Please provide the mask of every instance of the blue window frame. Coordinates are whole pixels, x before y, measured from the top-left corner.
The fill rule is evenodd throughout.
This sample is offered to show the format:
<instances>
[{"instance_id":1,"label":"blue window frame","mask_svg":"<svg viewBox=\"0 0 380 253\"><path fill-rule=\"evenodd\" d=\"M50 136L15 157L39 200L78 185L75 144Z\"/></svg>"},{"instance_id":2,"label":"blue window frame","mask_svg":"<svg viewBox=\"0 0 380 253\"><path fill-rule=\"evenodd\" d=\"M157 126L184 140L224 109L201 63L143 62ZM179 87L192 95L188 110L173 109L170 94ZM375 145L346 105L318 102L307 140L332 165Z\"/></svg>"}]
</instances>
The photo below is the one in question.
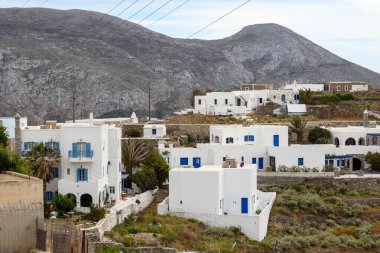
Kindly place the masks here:
<instances>
[{"instance_id":1,"label":"blue window frame","mask_svg":"<svg viewBox=\"0 0 380 253\"><path fill-rule=\"evenodd\" d=\"M241 213L246 214L248 213L248 198L241 198Z\"/></svg>"},{"instance_id":2,"label":"blue window frame","mask_svg":"<svg viewBox=\"0 0 380 253\"><path fill-rule=\"evenodd\" d=\"M180 164L181 166L185 166L188 165L188 158L187 157L184 157L180 158Z\"/></svg>"},{"instance_id":3,"label":"blue window frame","mask_svg":"<svg viewBox=\"0 0 380 253\"><path fill-rule=\"evenodd\" d=\"M201 166L201 158L199 157L194 157L193 160L193 167L196 168L200 168Z\"/></svg>"},{"instance_id":4,"label":"blue window frame","mask_svg":"<svg viewBox=\"0 0 380 253\"><path fill-rule=\"evenodd\" d=\"M46 191L48 192L45 192L44 197L45 202L48 201L52 201L54 198L55 193L50 191Z\"/></svg>"},{"instance_id":5,"label":"blue window frame","mask_svg":"<svg viewBox=\"0 0 380 253\"><path fill-rule=\"evenodd\" d=\"M341 166L344 167L345 165L345 160L341 160Z\"/></svg>"},{"instance_id":6,"label":"blue window frame","mask_svg":"<svg viewBox=\"0 0 380 253\"><path fill-rule=\"evenodd\" d=\"M273 145L276 147L280 146L279 145L279 135L273 135Z\"/></svg>"},{"instance_id":7,"label":"blue window frame","mask_svg":"<svg viewBox=\"0 0 380 253\"><path fill-rule=\"evenodd\" d=\"M304 158L298 158L298 166L303 166L304 164Z\"/></svg>"},{"instance_id":8,"label":"blue window frame","mask_svg":"<svg viewBox=\"0 0 380 253\"><path fill-rule=\"evenodd\" d=\"M337 160L337 165L339 168L340 164L340 160Z\"/></svg>"},{"instance_id":9,"label":"blue window frame","mask_svg":"<svg viewBox=\"0 0 380 253\"><path fill-rule=\"evenodd\" d=\"M264 167L264 158L260 157L259 160L259 167L258 165L259 169L263 169Z\"/></svg>"},{"instance_id":10,"label":"blue window frame","mask_svg":"<svg viewBox=\"0 0 380 253\"><path fill-rule=\"evenodd\" d=\"M55 167L54 168L54 178L59 178L59 168Z\"/></svg>"},{"instance_id":11,"label":"blue window frame","mask_svg":"<svg viewBox=\"0 0 380 253\"><path fill-rule=\"evenodd\" d=\"M254 135L248 135L244 136L244 138L245 142L252 141L253 143L254 139Z\"/></svg>"},{"instance_id":12,"label":"blue window frame","mask_svg":"<svg viewBox=\"0 0 380 253\"><path fill-rule=\"evenodd\" d=\"M77 171L77 182L81 181L85 181L88 182L88 169L80 168L78 168Z\"/></svg>"},{"instance_id":13,"label":"blue window frame","mask_svg":"<svg viewBox=\"0 0 380 253\"><path fill-rule=\"evenodd\" d=\"M257 164L257 158L255 157L253 158L252 159L252 164Z\"/></svg>"}]
</instances>

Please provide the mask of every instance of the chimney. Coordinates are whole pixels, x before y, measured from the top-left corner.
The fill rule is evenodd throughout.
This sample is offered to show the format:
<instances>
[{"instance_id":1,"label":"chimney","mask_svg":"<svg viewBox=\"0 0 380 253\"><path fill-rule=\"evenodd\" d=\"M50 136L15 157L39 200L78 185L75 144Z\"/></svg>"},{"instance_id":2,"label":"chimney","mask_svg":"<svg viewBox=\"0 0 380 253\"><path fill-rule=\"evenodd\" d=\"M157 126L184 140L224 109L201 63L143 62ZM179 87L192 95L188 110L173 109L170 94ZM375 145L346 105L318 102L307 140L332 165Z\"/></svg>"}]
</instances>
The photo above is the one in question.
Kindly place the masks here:
<instances>
[{"instance_id":1,"label":"chimney","mask_svg":"<svg viewBox=\"0 0 380 253\"><path fill-rule=\"evenodd\" d=\"M227 157L225 161L223 163L222 168L237 168L238 163L237 162L235 158L231 157Z\"/></svg>"},{"instance_id":2,"label":"chimney","mask_svg":"<svg viewBox=\"0 0 380 253\"><path fill-rule=\"evenodd\" d=\"M93 121L94 115L93 117L93 112L90 112L89 115L90 124L93 125Z\"/></svg>"},{"instance_id":3,"label":"chimney","mask_svg":"<svg viewBox=\"0 0 380 253\"><path fill-rule=\"evenodd\" d=\"M22 153L21 152L21 133L20 120L21 116L17 113L15 116L15 149L18 154Z\"/></svg>"},{"instance_id":4,"label":"chimney","mask_svg":"<svg viewBox=\"0 0 380 253\"><path fill-rule=\"evenodd\" d=\"M364 127L367 128L369 127L369 123L368 116L369 115L368 110L365 110L363 114L364 122Z\"/></svg>"}]
</instances>

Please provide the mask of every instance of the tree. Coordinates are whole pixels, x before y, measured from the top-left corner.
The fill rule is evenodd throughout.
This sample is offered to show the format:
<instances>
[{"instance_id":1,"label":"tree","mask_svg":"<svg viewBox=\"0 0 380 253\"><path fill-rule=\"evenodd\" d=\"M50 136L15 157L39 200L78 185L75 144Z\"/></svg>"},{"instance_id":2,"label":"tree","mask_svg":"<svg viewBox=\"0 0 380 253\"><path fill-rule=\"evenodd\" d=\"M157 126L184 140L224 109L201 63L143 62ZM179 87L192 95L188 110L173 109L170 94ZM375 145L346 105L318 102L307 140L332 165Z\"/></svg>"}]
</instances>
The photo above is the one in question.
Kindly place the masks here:
<instances>
[{"instance_id":1,"label":"tree","mask_svg":"<svg viewBox=\"0 0 380 253\"><path fill-rule=\"evenodd\" d=\"M300 96L300 103L307 104L307 105L311 105L313 102L313 94L311 90L312 89L307 89L303 90L300 90L299 94Z\"/></svg>"},{"instance_id":2,"label":"tree","mask_svg":"<svg viewBox=\"0 0 380 253\"><path fill-rule=\"evenodd\" d=\"M370 152L369 151L365 157L365 161L369 164L370 164L372 169L375 170L380 171L380 153L376 152L374 153Z\"/></svg>"},{"instance_id":3,"label":"tree","mask_svg":"<svg viewBox=\"0 0 380 253\"><path fill-rule=\"evenodd\" d=\"M153 151L147 156L143 162L142 169L143 170L152 170L155 172L158 183L158 186L161 188L168 178L169 174L169 166L166 161L157 151Z\"/></svg>"},{"instance_id":4,"label":"tree","mask_svg":"<svg viewBox=\"0 0 380 253\"><path fill-rule=\"evenodd\" d=\"M46 184L54 178L54 168L59 162L60 158L57 154L57 150L55 148L47 147L41 142L34 146L32 148L28 153L27 159L29 163L29 167L31 172L37 177L43 180L43 191L45 195L46 189Z\"/></svg>"},{"instance_id":5,"label":"tree","mask_svg":"<svg viewBox=\"0 0 380 253\"><path fill-rule=\"evenodd\" d=\"M0 126L0 145L4 147L8 146L9 136L7 132L5 127L1 125Z\"/></svg>"},{"instance_id":6,"label":"tree","mask_svg":"<svg viewBox=\"0 0 380 253\"><path fill-rule=\"evenodd\" d=\"M15 153L10 153L8 149L7 148L0 145L0 171L12 171L17 172L23 174L28 174L28 170L26 165L25 160L22 159L19 154Z\"/></svg>"},{"instance_id":7,"label":"tree","mask_svg":"<svg viewBox=\"0 0 380 253\"><path fill-rule=\"evenodd\" d=\"M126 173L130 175L132 174L133 170L133 168L137 166L143 161L150 151L151 149L150 145L147 144L147 142L141 140L131 139L127 139L122 142L122 162L124 166L126 169Z\"/></svg>"},{"instance_id":8,"label":"tree","mask_svg":"<svg viewBox=\"0 0 380 253\"><path fill-rule=\"evenodd\" d=\"M56 195L53 201L54 208L58 211L59 215L61 215L64 213L71 211L75 206L75 204L69 197L68 197L60 194Z\"/></svg>"},{"instance_id":9,"label":"tree","mask_svg":"<svg viewBox=\"0 0 380 253\"><path fill-rule=\"evenodd\" d=\"M326 144L328 143L330 138L331 138L331 134L329 130L319 127L315 127L309 132L308 137L308 141L313 144Z\"/></svg>"},{"instance_id":10,"label":"tree","mask_svg":"<svg viewBox=\"0 0 380 253\"><path fill-rule=\"evenodd\" d=\"M297 143L299 144L303 141L303 137L304 131L306 127L307 123L302 117L296 116L297 117L292 117L290 121L290 126L289 128L291 132L296 134L297 136Z\"/></svg>"},{"instance_id":11,"label":"tree","mask_svg":"<svg viewBox=\"0 0 380 253\"><path fill-rule=\"evenodd\" d=\"M158 182L156 174L153 169L143 169L130 176L131 181L137 185L143 192L155 189L157 185L158 187Z\"/></svg>"}]
</instances>

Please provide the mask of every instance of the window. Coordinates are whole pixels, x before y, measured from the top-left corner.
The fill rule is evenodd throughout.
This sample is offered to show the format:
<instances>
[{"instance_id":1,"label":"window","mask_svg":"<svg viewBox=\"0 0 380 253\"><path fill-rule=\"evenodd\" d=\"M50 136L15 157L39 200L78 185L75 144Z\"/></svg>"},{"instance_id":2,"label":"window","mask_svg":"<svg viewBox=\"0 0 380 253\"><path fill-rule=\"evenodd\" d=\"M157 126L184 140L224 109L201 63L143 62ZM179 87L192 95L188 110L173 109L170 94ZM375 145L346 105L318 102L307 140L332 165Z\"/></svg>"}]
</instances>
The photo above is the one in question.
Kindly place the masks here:
<instances>
[{"instance_id":1,"label":"window","mask_svg":"<svg viewBox=\"0 0 380 253\"><path fill-rule=\"evenodd\" d=\"M115 187L111 186L109 188L110 193L113 194L115 193Z\"/></svg>"},{"instance_id":2,"label":"window","mask_svg":"<svg viewBox=\"0 0 380 253\"><path fill-rule=\"evenodd\" d=\"M263 98L259 98L259 103L262 104L263 102Z\"/></svg>"},{"instance_id":3,"label":"window","mask_svg":"<svg viewBox=\"0 0 380 253\"><path fill-rule=\"evenodd\" d=\"M276 99L276 96L274 94L273 99Z\"/></svg>"},{"instance_id":4,"label":"window","mask_svg":"<svg viewBox=\"0 0 380 253\"><path fill-rule=\"evenodd\" d=\"M234 139L231 137L227 137L226 139L226 143L229 144L230 143L234 143Z\"/></svg>"},{"instance_id":5,"label":"window","mask_svg":"<svg viewBox=\"0 0 380 253\"><path fill-rule=\"evenodd\" d=\"M86 143L82 142L78 142L80 143L77 143L77 153L79 157L85 157L86 155Z\"/></svg>"},{"instance_id":6,"label":"window","mask_svg":"<svg viewBox=\"0 0 380 253\"><path fill-rule=\"evenodd\" d=\"M348 86L345 86L344 89L346 91L348 91Z\"/></svg>"},{"instance_id":7,"label":"window","mask_svg":"<svg viewBox=\"0 0 380 253\"><path fill-rule=\"evenodd\" d=\"M340 91L341 90L341 86L337 86L337 91Z\"/></svg>"},{"instance_id":8,"label":"window","mask_svg":"<svg viewBox=\"0 0 380 253\"><path fill-rule=\"evenodd\" d=\"M248 91L249 89L249 87L245 87L245 90Z\"/></svg>"},{"instance_id":9,"label":"window","mask_svg":"<svg viewBox=\"0 0 380 253\"><path fill-rule=\"evenodd\" d=\"M54 192L48 191L46 192L45 193L45 201L52 201L54 198L54 194L55 196Z\"/></svg>"},{"instance_id":10,"label":"window","mask_svg":"<svg viewBox=\"0 0 380 253\"><path fill-rule=\"evenodd\" d=\"M214 99L214 104L217 105L217 99Z\"/></svg>"},{"instance_id":11,"label":"window","mask_svg":"<svg viewBox=\"0 0 380 253\"><path fill-rule=\"evenodd\" d=\"M304 158L298 158L298 166L303 166L304 164Z\"/></svg>"},{"instance_id":12,"label":"window","mask_svg":"<svg viewBox=\"0 0 380 253\"><path fill-rule=\"evenodd\" d=\"M183 166L188 165L188 158L187 157L183 157L181 158L180 159L180 165Z\"/></svg>"},{"instance_id":13,"label":"window","mask_svg":"<svg viewBox=\"0 0 380 253\"><path fill-rule=\"evenodd\" d=\"M89 158L93 156L93 152L91 149L91 145L90 143L82 142L72 143L72 151L69 151L69 157L78 158L76 157L82 158L80 157L85 157Z\"/></svg>"},{"instance_id":14,"label":"window","mask_svg":"<svg viewBox=\"0 0 380 253\"><path fill-rule=\"evenodd\" d=\"M239 97L237 100L237 106L241 106L241 99Z\"/></svg>"},{"instance_id":15,"label":"window","mask_svg":"<svg viewBox=\"0 0 380 253\"><path fill-rule=\"evenodd\" d=\"M35 142L24 142L24 150L30 150L35 144Z\"/></svg>"},{"instance_id":16,"label":"window","mask_svg":"<svg viewBox=\"0 0 380 253\"><path fill-rule=\"evenodd\" d=\"M67 175L70 175L70 168L67 168Z\"/></svg>"},{"instance_id":17,"label":"window","mask_svg":"<svg viewBox=\"0 0 380 253\"><path fill-rule=\"evenodd\" d=\"M257 158L252 158L252 164L257 164Z\"/></svg>"},{"instance_id":18,"label":"window","mask_svg":"<svg viewBox=\"0 0 380 253\"><path fill-rule=\"evenodd\" d=\"M248 135L244 136L244 138L245 142L252 141L253 143L254 139L254 135Z\"/></svg>"},{"instance_id":19,"label":"window","mask_svg":"<svg viewBox=\"0 0 380 253\"><path fill-rule=\"evenodd\" d=\"M59 178L59 169L56 167L52 169L54 169L54 178Z\"/></svg>"},{"instance_id":20,"label":"window","mask_svg":"<svg viewBox=\"0 0 380 253\"><path fill-rule=\"evenodd\" d=\"M244 162L244 156L241 157L241 162Z\"/></svg>"},{"instance_id":21,"label":"window","mask_svg":"<svg viewBox=\"0 0 380 253\"><path fill-rule=\"evenodd\" d=\"M223 157L223 161L226 161L226 157Z\"/></svg>"},{"instance_id":22,"label":"window","mask_svg":"<svg viewBox=\"0 0 380 253\"><path fill-rule=\"evenodd\" d=\"M78 169L77 170L77 182L82 181L87 181L88 183L88 169L80 168Z\"/></svg>"},{"instance_id":23,"label":"window","mask_svg":"<svg viewBox=\"0 0 380 253\"><path fill-rule=\"evenodd\" d=\"M152 131L152 135L156 135L157 133L157 129L153 128Z\"/></svg>"},{"instance_id":24,"label":"window","mask_svg":"<svg viewBox=\"0 0 380 253\"><path fill-rule=\"evenodd\" d=\"M201 105L202 103L201 104L201 99L198 99L198 104Z\"/></svg>"},{"instance_id":25,"label":"window","mask_svg":"<svg viewBox=\"0 0 380 253\"><path fill-rule=\"evenodd\" d=\"M225 104L228 105L228 99L225 99Z\"/></svg>"}]
</instances>

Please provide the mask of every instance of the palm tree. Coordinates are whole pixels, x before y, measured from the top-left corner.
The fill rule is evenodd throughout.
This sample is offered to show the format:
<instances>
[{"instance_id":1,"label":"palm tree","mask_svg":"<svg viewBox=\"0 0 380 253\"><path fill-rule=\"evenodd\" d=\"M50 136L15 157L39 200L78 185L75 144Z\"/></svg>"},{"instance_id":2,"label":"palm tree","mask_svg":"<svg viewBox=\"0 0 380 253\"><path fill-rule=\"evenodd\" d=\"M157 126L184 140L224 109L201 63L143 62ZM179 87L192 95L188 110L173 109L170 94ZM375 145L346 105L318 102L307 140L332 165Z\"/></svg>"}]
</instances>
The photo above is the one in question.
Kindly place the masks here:
<instances>
[{"instance_id":1,"label":"palm tree","mask_svg":"<svg viewBox=\"0 0 380 253\"><path fill-rule=\"evenodd\" d=\"M60 158L57 154L57 150L51 147L47 147L41 142L31 148L31 149L28 153L27 159L29 163L29 168L33 175L43 180L43 191L45 195L46 189L46 184L50 182L54 177L54 170L55 166L59 163Z\"/></svg>"},{"instance_id":2,"label":"palm tree","mask_svg":"<svg viewBox=\"0 0 380 253\"><path fill-rule=\"evenodd\" d=\"M141 140L131 139L127 139L122 141L122 162L124 166L126 169L126 173L131 175L133 171L133 168L139 165L145 158L151 150L151 149L150 145L146 142Z\"/></svg>"},{"instance_id":3,"label":"palm tree","mask_svg":"<svg viewBox=\"0 0 380 253\"><path fill-rule=\"evenodd\" d=\"M297 136L297 142L298 144L302 142L303 141L303 137L304 131L306 127L307 123L308 122L301 117L297 116L296 117L292 117L292 118L290 121L290 127L289 127L291 132L296 134Z\"/></svg>"},{"instance_id":4,"label":"palm tree","mask_svg":"<svg viewBox=\"0 0 380 253\"><path fill-rule=\"evenodd\" d=\"M300 90L300 102L308 105L312 104L313 100L313 94L311 90L312 89L306 89L304 90Z\"/></svg>"}]
</instances>

